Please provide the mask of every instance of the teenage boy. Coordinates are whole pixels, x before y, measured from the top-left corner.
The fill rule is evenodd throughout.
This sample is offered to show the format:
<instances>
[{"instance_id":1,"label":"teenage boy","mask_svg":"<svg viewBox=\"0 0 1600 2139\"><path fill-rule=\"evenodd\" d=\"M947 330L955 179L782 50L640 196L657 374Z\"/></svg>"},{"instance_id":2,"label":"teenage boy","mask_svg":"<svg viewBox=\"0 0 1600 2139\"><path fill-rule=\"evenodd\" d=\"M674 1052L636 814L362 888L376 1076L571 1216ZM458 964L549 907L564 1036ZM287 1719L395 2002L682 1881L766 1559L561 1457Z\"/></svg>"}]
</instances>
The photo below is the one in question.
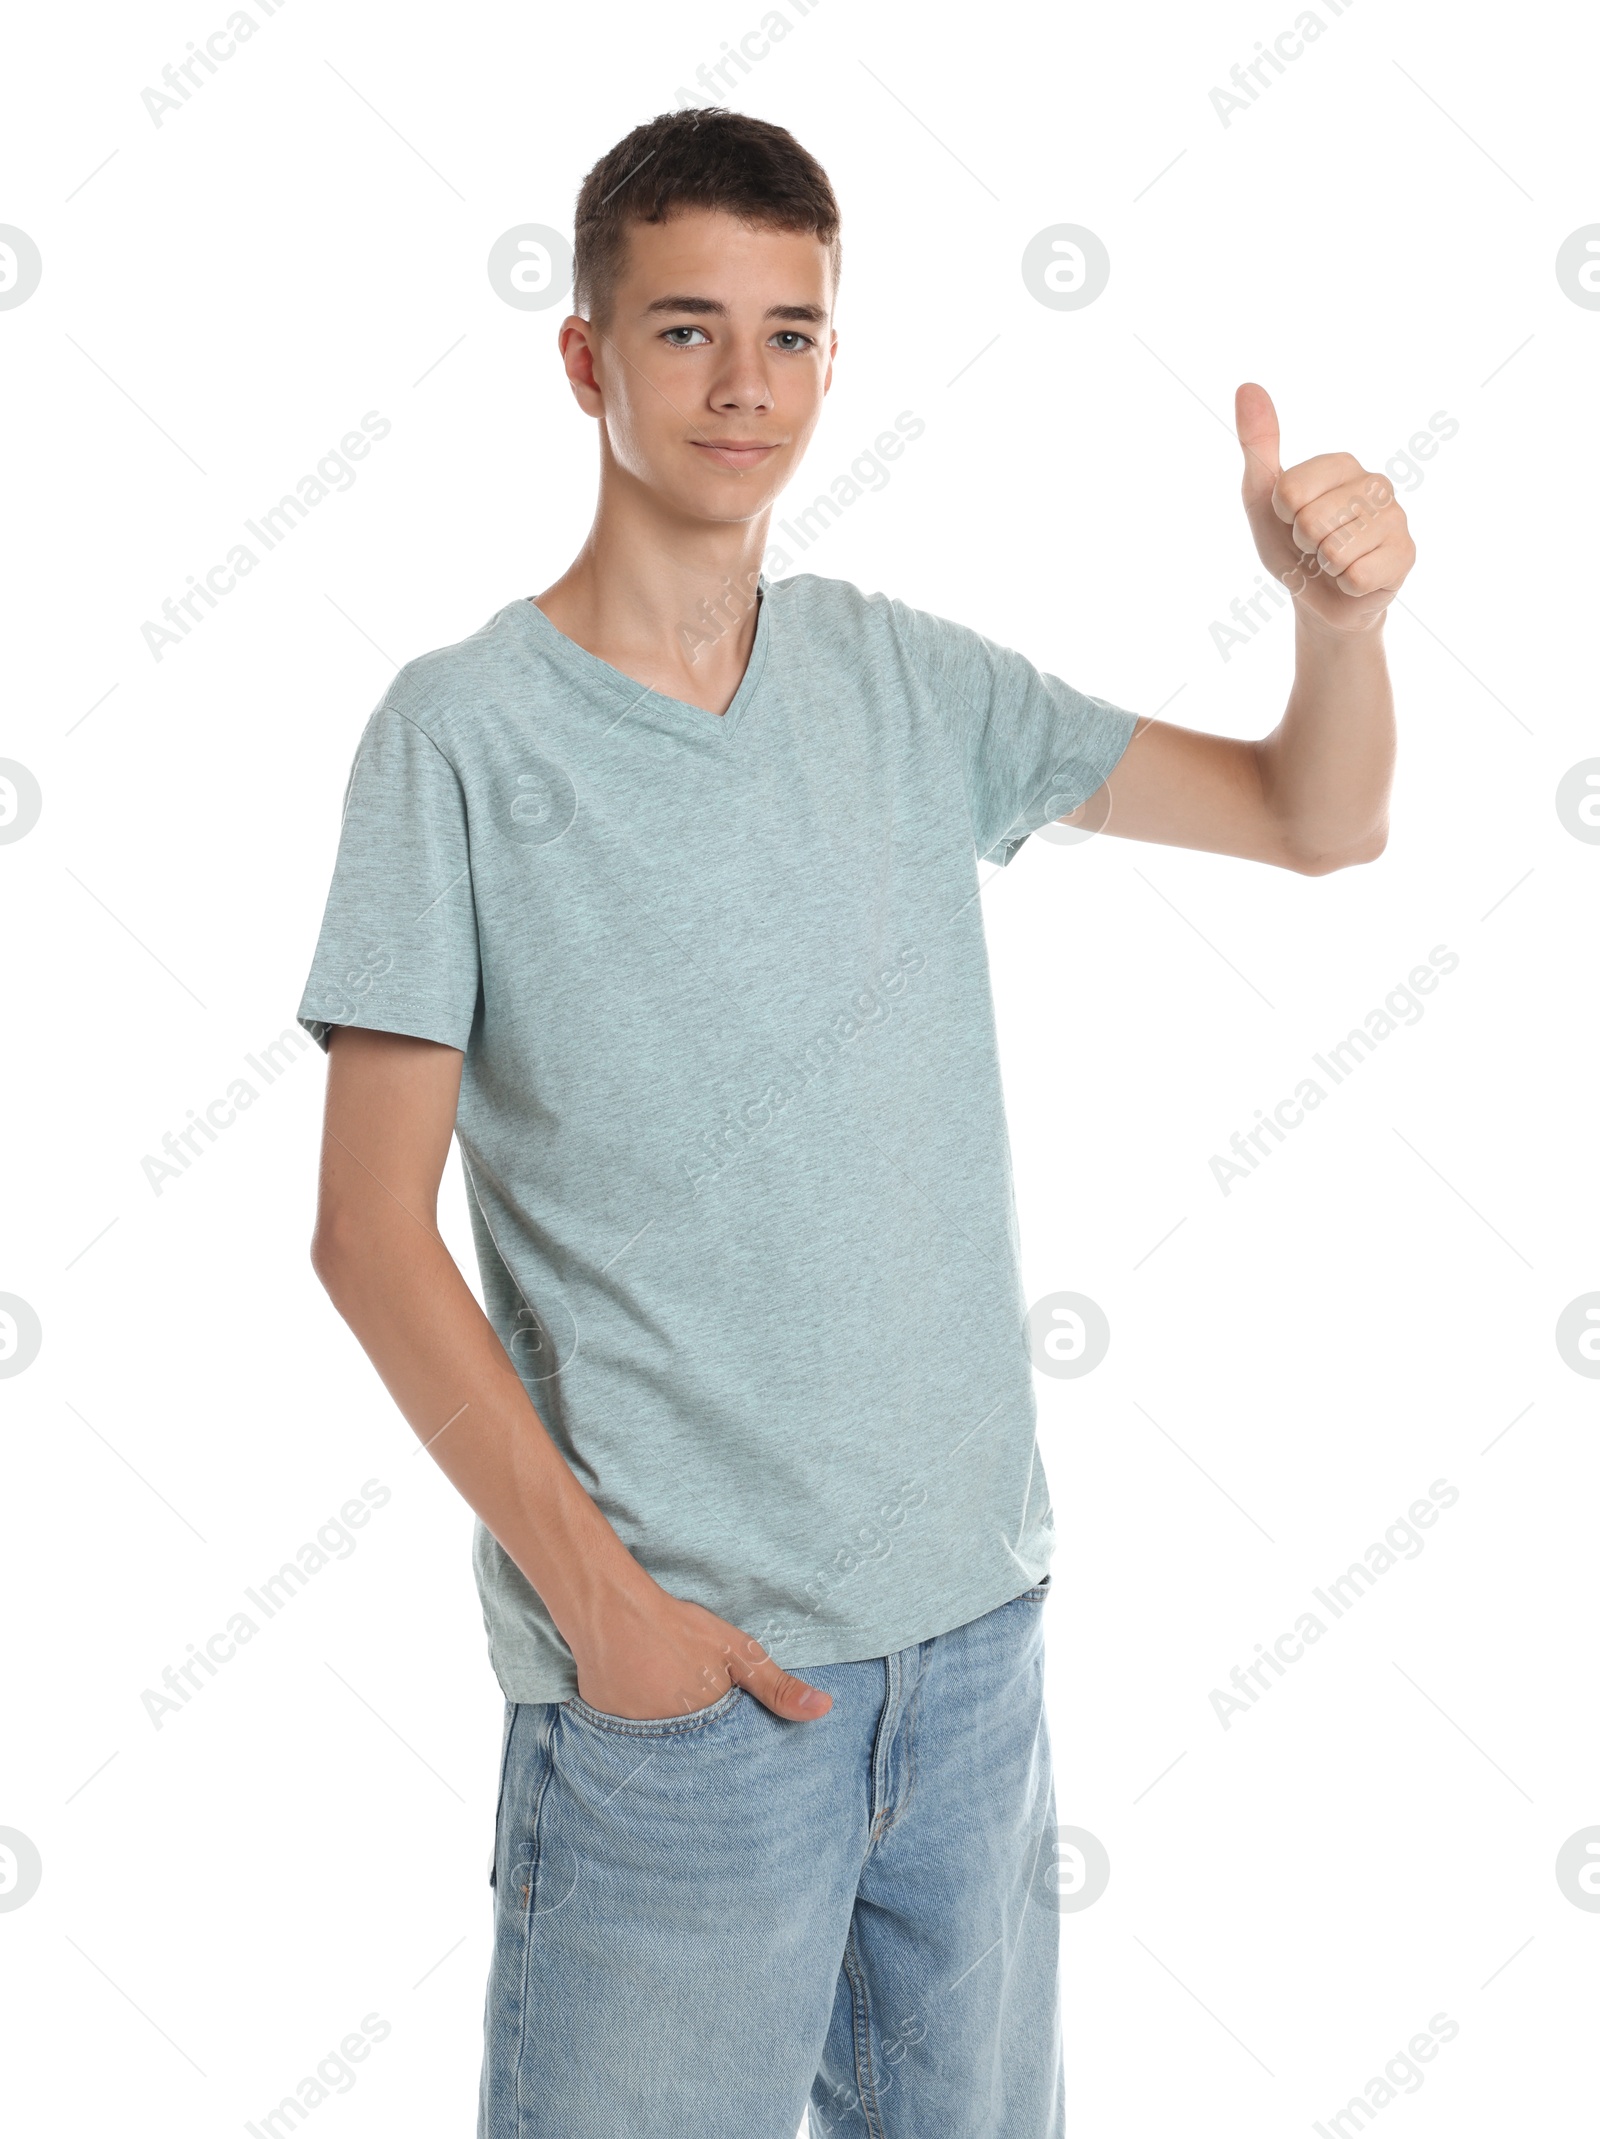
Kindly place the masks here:
<instances>
[{"instance_id":1,"label":"teenage boy","mask_svg":"<svg viewBox=\"0 0 1600 2139\"><path fill-rule=\"evenodd\" d=\"M1294 594L1297 674L1282 723L1257 744L1137 719L961 627L833 579L762 575L772 505L797 471L832 378L840 216L825 173L785 130L723 111L656 118L596 163L577 200L574 305L559 342L574 399L597 423L601 483L591 534L558 581L400 671L366 726L351 774L333 884L300 1019L330 1052L315 1269L412 1427L477 1514L473 1560L506 1716L492 1877L497 1900L478 2131L487 2139L791 2139L808 2106L813 2134L1056 2139L1065 2118L1056 1967L1059 1891L1040 1632L1054 1532L1040 1464L977 877L1051 820L1323 874L1381 852L1393 745L1381 616L1415 555L1391 487L1340 453L1279 471L1274 409L1259 386L1238 391L1245 506L1261 558ZM436 1193L453 1131L461 1147L486 1314L436 1231ZM1155 496L1161 542L1181 547L1193 510Z\"/></svg>"}]
</instances>

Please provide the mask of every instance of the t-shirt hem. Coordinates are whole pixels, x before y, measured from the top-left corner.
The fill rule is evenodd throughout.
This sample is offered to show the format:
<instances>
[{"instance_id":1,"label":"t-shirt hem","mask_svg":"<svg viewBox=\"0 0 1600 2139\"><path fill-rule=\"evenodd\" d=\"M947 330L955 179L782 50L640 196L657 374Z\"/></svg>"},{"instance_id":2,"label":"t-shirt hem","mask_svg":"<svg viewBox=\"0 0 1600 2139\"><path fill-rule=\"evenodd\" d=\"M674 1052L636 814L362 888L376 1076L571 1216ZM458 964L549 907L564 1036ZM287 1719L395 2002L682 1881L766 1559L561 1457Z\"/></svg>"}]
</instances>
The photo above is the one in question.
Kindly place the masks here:
<instances>
[{"instance_id":1,"label":"t-shirt hem","mask_svg":"<svg viewBox=\"0 0 1600 2139\"><path fill-rule=\"evenodd\" d=\"M1079 808L1096 794L1120 764L1138 729L1141 716L1126 709L1107 708L1120 725L1120 731L1112 730L1099 750L1087 754L1077 762L1090 767L1093 782L1070 807ZM1051 815L1024 830L1011 829L979 855L979 860L1007 868L1035 832L1044 830L1049 824L1062 821L1060 815Z\"/></svg>"},{"instance_id":2,"label":"t-shirt hem","mask_svg":"<svg viewBox=\"0 0 1600 2139\"><path fill-rule=\"evenodd\" d=\"M430 1006L393 1003L381 1007L364 1008L360 1015L348 1018L320 1019L304 1008L297 1012L296 1020L326 1053L330 1031L346 1026L427 1040L454 1047L465 1053L469 1034L463 1034L455 1019Z\"/></svg>"},{"instance_id":3,"label":"t-shirt hem","mask_svg":"<svg viewBox=\"0 0 1600 2139\"><path fill-rule=\"evenodd\" d=\"M1047 1551L1034 1573L1028 1573L1029 1560L1019 1555L1014 1573L1000 1586L991 1583L956 1603L920 1614L908 1627L853 1629L836 1627L811 1635L786 1639L781 1629L773 1632L765 1641L770 1655L783 1669L801 1671L812 1666L876 1660L956 1630L1010 1602L1042 1581L1054 1555ZM575 1673L554 1683L541 1675L503 1666L491 1642L490 1663L506 1701L513 1704L560 1703L579 1692Z\"/></svg>"}]
</instances>

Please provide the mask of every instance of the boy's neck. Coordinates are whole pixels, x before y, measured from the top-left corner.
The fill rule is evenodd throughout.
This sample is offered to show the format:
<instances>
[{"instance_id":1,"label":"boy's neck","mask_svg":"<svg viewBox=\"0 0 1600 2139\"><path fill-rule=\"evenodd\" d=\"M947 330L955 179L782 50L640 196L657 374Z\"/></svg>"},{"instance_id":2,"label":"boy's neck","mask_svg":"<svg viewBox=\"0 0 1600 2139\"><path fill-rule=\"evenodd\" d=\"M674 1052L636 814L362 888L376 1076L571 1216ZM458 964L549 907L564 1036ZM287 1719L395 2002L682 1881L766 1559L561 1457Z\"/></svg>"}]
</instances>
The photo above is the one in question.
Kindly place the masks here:
<instances>
[{"instance_id":1,"label":"boy's neck","mask_svg":"<svg viewBox=\"0 0 1600 2139\"><path fill-rule=\"evenodd\" d=\"M665 509L657 496L611 464L603 474L595 520L580 552L566 572L533 600L562 634L646 687L721 715L736 696L747 666L758 620L757 583L766 542L769 510L748 521L690 521Z\"/></svg>"}]
</instances>

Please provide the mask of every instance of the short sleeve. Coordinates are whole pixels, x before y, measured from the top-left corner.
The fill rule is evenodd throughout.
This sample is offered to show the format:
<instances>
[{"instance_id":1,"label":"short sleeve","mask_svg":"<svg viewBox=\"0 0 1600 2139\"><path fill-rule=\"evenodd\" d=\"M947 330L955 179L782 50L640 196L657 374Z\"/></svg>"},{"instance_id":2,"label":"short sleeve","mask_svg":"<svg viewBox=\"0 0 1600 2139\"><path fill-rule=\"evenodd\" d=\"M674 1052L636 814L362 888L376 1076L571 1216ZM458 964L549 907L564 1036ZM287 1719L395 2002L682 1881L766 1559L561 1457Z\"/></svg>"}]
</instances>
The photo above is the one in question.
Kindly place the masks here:
<instances>
[{"instance_id":1,"label":"short sleeve","mask_svg":"<svg viewBox=\"0 0 1600 2139\"><path fill-rule=\"evenodd\" d=\"M416 723L384 703L370 716L347 781L339 846L318 942L297 1020L325 1050L331 1028L343 1024L431 1039L465 1050L477 1010L479 963L465 799L454 766Z\"/></svg>"},{"instance_id":2,"label":"short sleeve","mask_svg":"<svg viewBox=\"0 0 1600 2139\"><path fill-rule=\"evenodd\" d=\"M1077 808L1099 789L1122 756L1137 726L1138 716L1035 668L1025 657L957 624L895 603L896 617L917 666L956 737L963 768L975 849L980 858L1007 865L1032 833Z\"/></svg>"}]
</instances>

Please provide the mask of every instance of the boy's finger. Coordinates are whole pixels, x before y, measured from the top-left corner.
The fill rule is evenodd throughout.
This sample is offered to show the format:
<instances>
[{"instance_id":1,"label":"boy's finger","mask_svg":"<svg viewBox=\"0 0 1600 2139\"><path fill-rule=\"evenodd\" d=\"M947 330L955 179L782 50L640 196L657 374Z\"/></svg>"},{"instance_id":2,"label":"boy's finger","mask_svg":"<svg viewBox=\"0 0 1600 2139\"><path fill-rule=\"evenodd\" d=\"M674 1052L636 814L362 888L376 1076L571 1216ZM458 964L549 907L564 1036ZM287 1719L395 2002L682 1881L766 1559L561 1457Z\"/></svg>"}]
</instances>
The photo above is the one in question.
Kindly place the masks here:
<instances>
[{"instance_id":1,"label":"boy's finger","mask_svg":"<svg viewBox=\"0 0 1600 2139\"><path fill-rule=\"evenodd\" d=\"M785 1671L769 1659L744 1669L730 1665L730 1672L759 1700L774 1713L787 1720L800 1721L816 1720L832 1707L832 1696Z\"/></svg>"},{"instance_id":2,"label":"boy's finger","mask_svg":"<svg viewBox=\"0 0 1600 2139\"><path fill-rule=\"evenodd\" d=\"M1243 490L1247 505L1259 504L1270 498L1280 470L1280 436L1276 410L1266 389L1249 381L1236 389L1235 408L1236 431L1245 459Z\"/></svg>"}]
</instances>

